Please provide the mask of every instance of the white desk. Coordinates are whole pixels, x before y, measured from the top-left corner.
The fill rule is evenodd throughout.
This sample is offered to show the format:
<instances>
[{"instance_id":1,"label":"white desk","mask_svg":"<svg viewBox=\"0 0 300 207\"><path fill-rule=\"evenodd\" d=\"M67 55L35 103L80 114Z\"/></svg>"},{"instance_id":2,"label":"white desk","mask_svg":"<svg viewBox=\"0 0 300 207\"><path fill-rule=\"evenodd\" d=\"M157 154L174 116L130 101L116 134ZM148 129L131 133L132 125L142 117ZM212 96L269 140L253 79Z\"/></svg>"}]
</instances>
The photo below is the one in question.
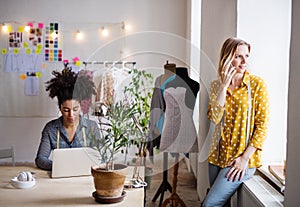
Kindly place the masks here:
<instances>
[{"instance_id":1,"label":"white desk","mask_svg":"<svg viewBox=\"0 0 300 207\"><path fill-rule=\"evenodd\" d=\"M92 194L95 190L92 176L65 178L54 179L50 178L47 172L34 167L22 166L0 166L0 206L11 206L9 207L20 206L30 207L39 206L50 206L48 207L56 206L96 206L127 207L142 207L144 204L144 188L132 189L125 189L126 193L126 196L122 202L113 204L100 204L95 201ZM15 189L10 183L11 178L15 177L20 171L30 171L35 172L36 184L32 188L24 189Z\"/></svg>"}]
</instances>

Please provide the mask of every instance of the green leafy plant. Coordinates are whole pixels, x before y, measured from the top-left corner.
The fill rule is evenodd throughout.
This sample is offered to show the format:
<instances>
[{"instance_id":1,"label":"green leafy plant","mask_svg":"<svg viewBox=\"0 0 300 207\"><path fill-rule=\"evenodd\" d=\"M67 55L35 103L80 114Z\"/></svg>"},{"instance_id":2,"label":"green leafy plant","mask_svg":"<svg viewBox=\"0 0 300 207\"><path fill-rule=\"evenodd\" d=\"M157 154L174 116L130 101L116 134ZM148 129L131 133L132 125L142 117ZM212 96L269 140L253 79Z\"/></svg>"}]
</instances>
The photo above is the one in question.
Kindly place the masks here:
<instances>
[{"instance_id":1,"label":"green leafy plant","mask_svg":"<svg viewBox=\"0 0 300 207\"><path fill-rule=\"evenodd\" d=\"M153 90L153 79L154 79L152 74L144 70L133 69L131 72L132 76L131 83L130 81L129 85L124 88L124 92L128 97L129 100L132 105L132 107L136 109L135 120L137 125L139 129L140 135L135 135L140 137L137 141L136 143L132 143L139 147L140 147L140 144L143 144L144 137L146 136L148 129L149 122L150 116L150 112L151 108L150 107Z\"/></svg>"},{"instance_id":2,"label":"green leafy plant","mask_svg":"<svg viewBox=\"0 0 300 207\"><path fill-rule=\"evenodd\" d=\"M131 82L125 87L123 91L126 95L124 99L107 107L107 113L99 119L100 131L101 138L97 139L95 135L91 134L91 139L90 146L97 149L100 154L101 162L105 162L105 168L108 170L113 170L115 159L115 155L120 152L126 155L128 152L129 147L133 145L139 147L139 156L141 152L141 147L145 141L145 136L147 132L150 115L150 105L152 93L152 88L153 76L145 71L136 69L131 70L132 76Z\"/></svg>"},{"instance_id":3,"label":"green leafy plant","mask_svg":"<svg viewBox=\"0 0 300 207\"><path fill-rule=\"evenodd\" d=\"M114 104L112 104L108 109L106 116L102 117L99 123L100 127L100 132L101 138L97 140L95 136L91 136L91 146L96 148L100 154L103 163L105 161L105 170L112 170L114 166L115 156L118 152L127 153L126 150L130 144L132 135L136 133L137 128L133 119L134 114L136 113L135 108L130 106L126 103L121 101Z\"/></svg>"}]
</instances>

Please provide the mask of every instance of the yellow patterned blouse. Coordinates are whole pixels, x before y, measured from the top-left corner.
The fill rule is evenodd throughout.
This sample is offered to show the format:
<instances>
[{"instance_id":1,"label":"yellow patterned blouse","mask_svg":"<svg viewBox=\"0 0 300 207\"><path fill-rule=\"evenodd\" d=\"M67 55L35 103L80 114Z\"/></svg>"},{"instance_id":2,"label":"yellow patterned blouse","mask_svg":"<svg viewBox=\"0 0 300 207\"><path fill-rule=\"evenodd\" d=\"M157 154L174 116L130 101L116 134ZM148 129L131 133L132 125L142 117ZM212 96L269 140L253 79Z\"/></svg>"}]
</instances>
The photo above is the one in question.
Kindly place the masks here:
<instances>
[{"instance_id":1,"label":"yellow patterned blouse","mask_svg":"<svg viewBox=\"0 0 300 207\"><path fill-rule=\"evenodd\" d=\"M244 152L246 145L246 137L248 102L248 85L250 82L252 105L250 127L250 134L249 145L253 146L257 149L249 161L248 168L259 167L262 165L261 160L261 153L266 136L269 119L269 99L266 85L263 79L257 76L251 75L247 72L246 72L240 87L232 91L228 88L227 92L225 106L222 106L216 101L218 89L220 84L219 80L216 80L211 83L208 110L208 119L216 125L211 142L209 157L208 159L209 163L219 166L222 168L226 167L230 161L239 156Z\"/></svg>"}]
</instances>

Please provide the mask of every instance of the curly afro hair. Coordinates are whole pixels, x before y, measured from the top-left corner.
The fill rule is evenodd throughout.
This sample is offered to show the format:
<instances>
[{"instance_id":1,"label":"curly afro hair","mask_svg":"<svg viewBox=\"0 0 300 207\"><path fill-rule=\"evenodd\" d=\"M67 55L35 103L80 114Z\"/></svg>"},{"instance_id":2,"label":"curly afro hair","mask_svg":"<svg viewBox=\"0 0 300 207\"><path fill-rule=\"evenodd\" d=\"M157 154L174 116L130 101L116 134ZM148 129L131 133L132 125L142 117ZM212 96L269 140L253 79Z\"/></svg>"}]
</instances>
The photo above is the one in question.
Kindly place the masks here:
<instances>
[{"instance_id":1,"label":"curly afro hair","mask_svg":"<svg viewBox=\"0 0 300 207\"><path fill-rule=\"evenodd\" d=\"M55 77L46 82L47 86L46 87L46 91L49 91L49 97L53 98L57 96L59 108L64 101L73 99L78 101L80 102L83 100L90 99L92 95L96 95L95 85L91 78L87 76L86 76L84 72L75 73L69 68L64 68L61 73L57 71L53 71L52 73Z\"/></svg>"}]
</instances>

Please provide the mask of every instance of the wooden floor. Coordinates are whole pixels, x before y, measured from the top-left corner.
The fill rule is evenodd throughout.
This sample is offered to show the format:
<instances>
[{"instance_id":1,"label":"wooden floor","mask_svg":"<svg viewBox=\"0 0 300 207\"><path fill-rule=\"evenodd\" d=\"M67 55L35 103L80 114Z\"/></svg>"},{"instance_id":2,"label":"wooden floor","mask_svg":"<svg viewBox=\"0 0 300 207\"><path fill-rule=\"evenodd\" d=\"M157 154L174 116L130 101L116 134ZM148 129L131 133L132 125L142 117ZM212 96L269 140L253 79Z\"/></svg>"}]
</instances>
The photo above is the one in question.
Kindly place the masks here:
<instances>
[{"instance_id":1,"label":"wooden floor","mask_svg":"<svg viewBox=\"0 0 300 207\"><path fill-rule=\"evenodd\" d=\"M197 181L192 173L188 171L188 169L184 160L181 160L179 163L177 188L176 191L180 198L184 203L187 207L200 207L200 201L197 194L196 190L197 186ZM153 203L153 199L155 195L158 191L158 189L162 182L163 178L163 174L161 173L153 173L153 176L152 176L150 188L149 187L146 191L146 202L145 206L148 207L159 207L160 200L162 194L160 193L158 198ZM172 186L172 181L174 168L173 167L168 170L168 181L171 186ZM171 194L168 190L164 194L162 203L168 198L169 198ZM172 205L168 205L166 206L170 206Z\"/></svg>"}]
</instances>

